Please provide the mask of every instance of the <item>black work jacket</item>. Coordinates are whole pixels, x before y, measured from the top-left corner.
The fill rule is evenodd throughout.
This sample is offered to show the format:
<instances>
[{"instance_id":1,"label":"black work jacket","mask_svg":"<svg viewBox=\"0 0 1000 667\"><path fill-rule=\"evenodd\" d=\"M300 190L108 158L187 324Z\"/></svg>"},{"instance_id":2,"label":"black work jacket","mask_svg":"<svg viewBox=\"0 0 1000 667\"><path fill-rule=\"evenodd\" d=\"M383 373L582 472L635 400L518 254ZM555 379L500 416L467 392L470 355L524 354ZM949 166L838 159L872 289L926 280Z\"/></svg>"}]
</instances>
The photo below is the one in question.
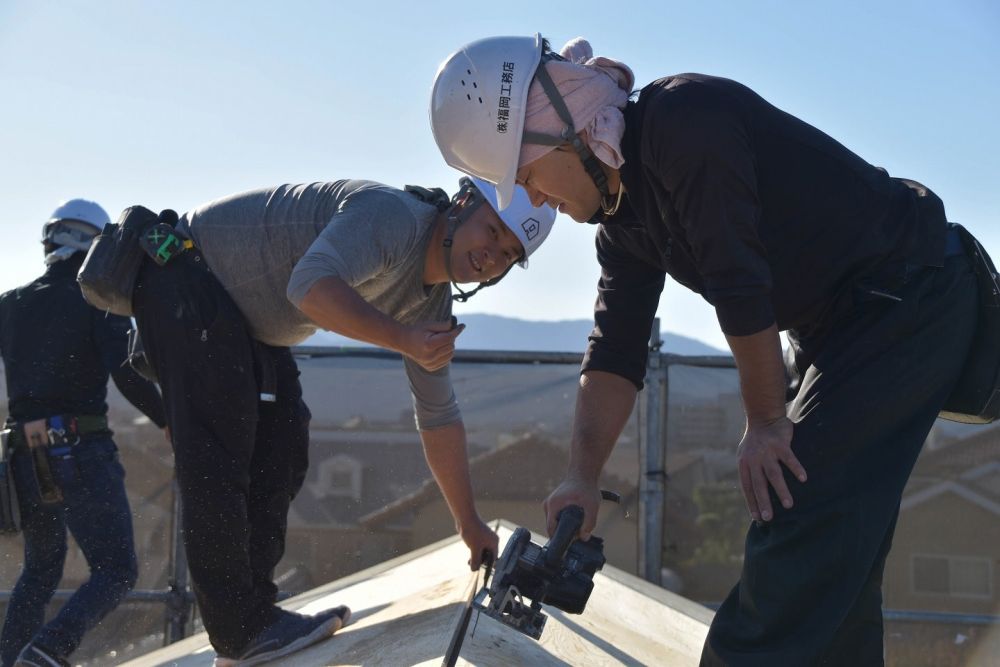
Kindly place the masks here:
<instances>
[{"instance_id":1,"label":"black work jacket","mask_svg":"<svg viewBox=\"0 0 1000 667\"><path fill-rule=\"evenodd\" d=\"M75 278L85 255L77 253L70 258L51 265L42 276L30 283L0 295L0 351L4 362L9 404L8 422L23 422L58 415L104 415L107 411L107 384L110 374L124 396L161 428L165 423L164 411L159 393L155 386L139 376L125 362L127 354L127 337L131 324L128 318L101 312L86 303Z\"/></svg>"},{"instance_id":2,"label":"black work jacket","mask_svg":"<svg viewBox=\"0 0 1000 667\"><path fill-rule=\"evenodd\" d=\"M614 372L642 386L649 334L666 273L714 305L722 329L728 335L752 335L776 323L780 330L816 328L833 317L849 287L862 277L894 262L941 266L946 222L942 201L917 183L892 178L814 127L774 107L745 86L729 80L693 73L662 78L646 86L624 110L626 128L622 143L625 162L619 171L627 193L619 212L599 225L596 244L602 270L593 331L582 369Z\"/></svg>"}]
</instances>

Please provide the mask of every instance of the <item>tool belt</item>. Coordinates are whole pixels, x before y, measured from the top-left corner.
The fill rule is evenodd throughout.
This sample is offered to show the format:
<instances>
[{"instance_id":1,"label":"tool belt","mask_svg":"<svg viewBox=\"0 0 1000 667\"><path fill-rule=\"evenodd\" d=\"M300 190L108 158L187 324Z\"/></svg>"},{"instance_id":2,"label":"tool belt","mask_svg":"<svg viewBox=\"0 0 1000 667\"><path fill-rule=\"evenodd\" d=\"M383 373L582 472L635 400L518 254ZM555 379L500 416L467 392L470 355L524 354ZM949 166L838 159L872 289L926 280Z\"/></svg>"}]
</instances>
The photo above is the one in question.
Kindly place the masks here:
<instances>
[{"instance_id":1,"label":"tool belt","mask_svg":"<svg viewBox=\"0 0 1000 667\"><path fill-rule=\"evenodd\" d=\"M85 415L60 415L44 419L50 447L74 446L80 442L81 437L98 433L104 433L109 432L107 416ZM23 424L19 423L9 429L5 430L7 445L13 450L33 445L26 437Z\"/></svg>"},{"instance_id":2,"label":"tool belt","mask_svg":"<svg viewBox=\"0 0 1000 667\"><path fill-rule=\"evenodd\" d=\"M49 456L67 456L72 448L81 442L82 436L109 432L107 417L88 415L58 415L44 419L15 424L12 428L2 431L0 438L7 469L4 474L10 476L9 454L20 449L28 452L41 501L46 504L57 504L63 501L62 492L51 470ZM14 508L18 505L11 477L9 495L12 500L7 499L7 489L0 489L2 493L0 512L4 519L14 514ZM19 519L10 523L19 525Z\"/></svg>"},{"instance_id":3,"label":"tool belt","mask_svg":"<svg viewBox=\"0 0 1000 667\"><path fill-rule=\"evenodd\" d=\"M976 277L979 297L977 325L965 364L957 384L945 404L939 416L948 420L966 423L989 423L1000 417L1000 282L993 262L976 238L962 226L952 223L949 227L958 233L965 253L969 259Z\"/></svg>"},{"instance_id":4,"label":"tool belt","mask_svg":"<svg viewBox=\"0 0 1000 667\"><path fill-rule=\"evenodd\" d=\"M106 225L90 248L77 277L85 300L97 309L128 317L133 316L132 297L139 270L148 255L161 266L191 246L173 231L178 219L177 214L169 209L158 214L141 206L131 206L123 212L116 223Z\"/></svg>"}]
</instances>

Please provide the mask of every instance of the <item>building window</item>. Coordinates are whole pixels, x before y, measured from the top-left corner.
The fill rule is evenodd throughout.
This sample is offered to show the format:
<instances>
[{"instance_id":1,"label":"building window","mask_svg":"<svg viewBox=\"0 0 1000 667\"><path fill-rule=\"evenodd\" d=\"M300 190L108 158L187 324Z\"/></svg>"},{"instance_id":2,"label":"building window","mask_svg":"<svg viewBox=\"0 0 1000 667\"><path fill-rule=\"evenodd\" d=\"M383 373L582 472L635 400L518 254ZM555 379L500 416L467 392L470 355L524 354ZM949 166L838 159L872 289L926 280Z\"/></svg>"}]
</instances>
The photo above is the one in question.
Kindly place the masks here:
<instances>
[{"instance_id":1,"label":"building window","mask_svg":"<svg viewBox=\"0 0 1000 667\"><path fill-rule=\"evenodd\" d=\"M350 456L342 455L336 455L322 462L319 467L316 487L317 495L321 497L345 497L360 501L362 492L362 463Z\"/></svg>"},{"instance_id":2,"label":"building window","mask_svg":"<svg viewBox=\"0 0 1000 667\"><path fill-rule=\"evenodd\" d=\"M911 560L912 586L913 593L946 595L957 597L992 598L992 580L991 563L990 559L967 557L927 555L914 555Z\"/></svg>"}]
</instances>

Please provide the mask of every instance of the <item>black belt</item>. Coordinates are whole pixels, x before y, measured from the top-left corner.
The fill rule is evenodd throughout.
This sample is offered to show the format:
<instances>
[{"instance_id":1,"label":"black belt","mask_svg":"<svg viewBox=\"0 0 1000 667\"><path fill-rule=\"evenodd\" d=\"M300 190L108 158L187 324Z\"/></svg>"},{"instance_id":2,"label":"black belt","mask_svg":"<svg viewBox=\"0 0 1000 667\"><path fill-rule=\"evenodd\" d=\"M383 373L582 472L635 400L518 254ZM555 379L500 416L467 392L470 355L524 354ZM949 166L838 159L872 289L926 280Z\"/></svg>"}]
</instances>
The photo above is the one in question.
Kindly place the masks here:
<instances>
[{"instance_id":1,"label":"black belt","mask_svg":"<svg viewBox=\"0 0 1000 667\"><path fill-rule=\"evenodd\" d=\"M57 446L61 444L71 446L77 443L82 436L109 431L107 417L91 415L63 415L58 417L50 417L45 420L50 435L50 444ZM9 428L7 444L13 449L23 447L28 445L24 432L22 423L18 423ZM58 438L63 442L51 442L51 441Z\"/></svg>"}]
</instances>

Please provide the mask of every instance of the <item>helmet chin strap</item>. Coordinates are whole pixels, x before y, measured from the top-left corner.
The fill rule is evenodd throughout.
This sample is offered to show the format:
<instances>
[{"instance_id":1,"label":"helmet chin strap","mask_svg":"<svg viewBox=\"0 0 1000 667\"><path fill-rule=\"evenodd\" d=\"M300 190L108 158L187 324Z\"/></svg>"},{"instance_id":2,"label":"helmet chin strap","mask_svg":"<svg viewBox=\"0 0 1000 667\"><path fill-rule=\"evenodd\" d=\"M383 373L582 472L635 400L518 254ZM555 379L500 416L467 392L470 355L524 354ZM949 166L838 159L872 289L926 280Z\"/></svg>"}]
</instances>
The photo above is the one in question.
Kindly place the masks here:
<instances>
[{"instance_id":1,"label":"helmet chin strap","mask_svg":"<svg viewBox=\"0 0 1000 667\"><path fill-rule=\"evenodd\" d=\"M467 302L470 298L482 289L488 287L495 285L501 281L514 266L516 262L509 265L502 274L490 280L481 283L474 289L468 292L462 290L460 286L452 279L452 284L459 294L452 296L453 300L463 303Z\"/></svg>"},{"instance_id":2,"label":"helmet chin strap","mask_svg":"<svg viewBox=\"0 0 1000 667\"><path fill-rule=\"evenodd\" d=\"M451 256L452 251L454 234L460 223L464 221L464 217L460 217L461 211L456 215L453 207L448 211L447 218L447 226L445 236L442 242L442 246L445 270L450 282L456 284L452 269Z\"/></svg>"},{"instance_id":3,"label":"helmet chin strap","mask_svg":"<svg viewBox=\"0 0 1000 667\"><path fill-rule=\"evenodd\" d=\"M577 133L571 115L558 89L545 67L545 63L550 60L566 60L557 54L551 52L544 54L534 76L539 82L561 120L566 124L558 137L530 131L523 131L522 142L543 145L560 147L567 144L572 146L599 192L603 201L610 198L607 175L595 155ZM587 223L596 224L601 222L596 214Z\"/></svg>"},{"instance_id":4,"label":"helmet chin strap","mask_svg":"<svg viewBox=\"0 0 1000 667\"><path fill-rule=\"evenodd\" d=\"M462 187L453 200L452 205L447 212L447 226L445 236L442 242L442 246L445 270L449 280L458 293L451 298L456 301L464 303L483 288L497 284L513 267L515 263L511 263L501 275L481 283L474 289L470 291L463 290L455 279L452 268L452 258L453 238L458 226L467 220L486 200L468 179L462 178Z\"/></svg>"}]
</instances>

